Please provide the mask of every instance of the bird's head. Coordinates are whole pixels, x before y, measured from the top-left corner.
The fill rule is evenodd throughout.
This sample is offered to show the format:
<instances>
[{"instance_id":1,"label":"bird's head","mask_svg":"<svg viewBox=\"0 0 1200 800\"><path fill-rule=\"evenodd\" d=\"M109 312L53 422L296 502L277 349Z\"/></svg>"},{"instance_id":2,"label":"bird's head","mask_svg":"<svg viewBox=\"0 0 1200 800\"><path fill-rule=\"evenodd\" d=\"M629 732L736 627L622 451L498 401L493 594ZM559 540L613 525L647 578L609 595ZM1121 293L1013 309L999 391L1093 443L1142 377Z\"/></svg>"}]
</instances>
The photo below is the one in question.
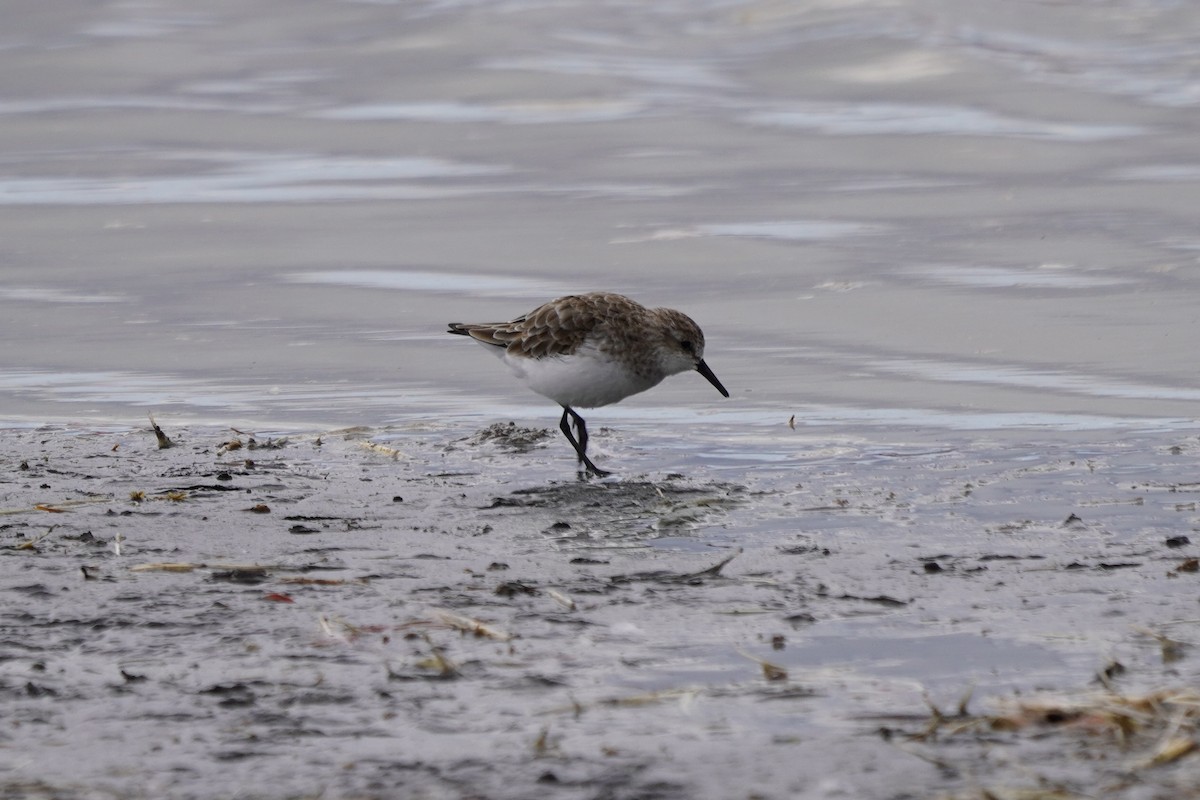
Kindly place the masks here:
<instances>
[{"instance_id":1,"label":"bird's head","mask_svg":"<svg viewBox=\"0 0 1200 800\"><path fill-rule=\"evenodd\" d=\"M688 316L672 309L656 309L667 324L664 327L664 339L660 347L659 357L670 375L694 369L702 374L724 397L729 397L729 393L704 361L705 337L699 326Z\"/></svg>"}]
</instances>

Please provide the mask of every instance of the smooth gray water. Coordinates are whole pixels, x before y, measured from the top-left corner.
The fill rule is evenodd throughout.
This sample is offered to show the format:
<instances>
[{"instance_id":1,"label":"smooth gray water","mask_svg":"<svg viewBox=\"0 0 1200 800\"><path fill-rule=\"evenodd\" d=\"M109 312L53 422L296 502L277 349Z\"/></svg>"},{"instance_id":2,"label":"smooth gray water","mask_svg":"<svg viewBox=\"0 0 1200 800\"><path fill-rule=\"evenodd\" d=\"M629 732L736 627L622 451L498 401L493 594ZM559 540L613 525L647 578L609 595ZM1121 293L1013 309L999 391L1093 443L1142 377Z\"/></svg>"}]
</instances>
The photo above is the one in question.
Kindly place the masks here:
<instances>
[{"instance_id":1,"label":"smooth gray water","mask_svg":"<svg viewBox=\"0 0 1200 800\"><path fill-rule=\"evenodd\" d=\"M489 361L439 332L446 320L511 317L558 293L602 287L689 311L708 332L711 363L736 396L729 404L682 380L629 406L764 411L752 420L855 417L867 410L1191 418L1196 405L1197 188L1200 166L1196 153L1200 11L1190 3L1129 1L1081 6L1041 2L686 3L492 2L147 3L30 3L11 8L0 36L0 275L0 412L10 418L141 416L144 408L217 422L369 423L471 409L487 420L498 406L538 404Z\"/></svg>"}]
</instances>

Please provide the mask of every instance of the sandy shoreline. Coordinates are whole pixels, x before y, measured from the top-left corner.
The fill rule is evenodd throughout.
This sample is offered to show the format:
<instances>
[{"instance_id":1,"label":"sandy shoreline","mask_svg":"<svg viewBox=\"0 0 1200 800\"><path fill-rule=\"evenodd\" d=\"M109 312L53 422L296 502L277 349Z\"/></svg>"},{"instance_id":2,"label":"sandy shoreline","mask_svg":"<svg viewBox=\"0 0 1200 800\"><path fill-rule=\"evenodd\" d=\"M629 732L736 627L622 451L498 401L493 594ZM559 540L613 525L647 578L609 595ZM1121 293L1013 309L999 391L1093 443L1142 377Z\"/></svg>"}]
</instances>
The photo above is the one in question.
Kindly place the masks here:
<instances>
[{"instance_id":1,"label":"sandy shoreline","mask_svg":"<svg viewBox=\"0 0 1200 800\"><path fill-rule=\"evenodd\" d=\"M1050 693L1071 699L1102 692L1093 677L1108 670L1112 698L1191 689L1197 669L1188 649L1166 659L1163 640L1191 642L1197 614L1196 525L1195 436L1145 435L1110 441L1065 438L1023 446L961 440L936 448L827 445L802 464L747 465L744 482L727 482L700 465L686 479L662 472L583 482L553 472L571 463L554 439L506 425L455 438L445 430L352 430L257 441L216 428L169 428L175 447L160 451L149 429L91 434L54 428L3 431L0 518L8 615L0 672L7 698L5 792L26 797L495 797L970 796L975 789L1009 790L1045 781L1082 796L1169 797L1196 783L1196 760L1183 755L1149 768L1165 729L1148 722L1121 747L1109 732L1023 722L1012 732L963 717L930 739L927 698L948 713L971 690L970 714L997 714L998 703ZM626 445L604 432L600 451L617 458ZM1195 736L1195 719L1180 717L1182 736Z\"/></svg>"}]
</instances>

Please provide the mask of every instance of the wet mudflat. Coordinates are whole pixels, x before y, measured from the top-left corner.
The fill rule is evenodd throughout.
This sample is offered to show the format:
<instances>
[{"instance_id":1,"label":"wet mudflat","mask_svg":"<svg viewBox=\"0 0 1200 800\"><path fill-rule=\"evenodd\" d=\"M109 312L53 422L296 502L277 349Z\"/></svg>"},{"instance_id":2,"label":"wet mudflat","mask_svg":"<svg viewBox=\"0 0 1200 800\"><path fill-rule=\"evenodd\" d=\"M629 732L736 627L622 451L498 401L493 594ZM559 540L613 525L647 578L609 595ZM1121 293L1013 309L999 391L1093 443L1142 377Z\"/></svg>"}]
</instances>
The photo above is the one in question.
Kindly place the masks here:
<instances>
[{"instance_id":1,"label":"wet mudflat","mask_svg":"<svg viewBox=\"0 0 1200 800\"><path fill-rule=\"evenodd\" d=\"M970 433L933 436L833 438L781 422L751 448L716 425L687 437L671 426L626 423L596 432L597 458L621 472L607 480L576 481L566 444L538 428L500 425L475 431L440 425L265 433L163 425L175 446L161 450L148 426L44 426L5 429L0 450L0 590L6 610L0 643L4 796L59 798L324 797L651 798L732 797L1189 797L1199 783L1196 631L1200 593L1196 538L1200 443L1194 430Z\"/></svg>"}]
</instances>

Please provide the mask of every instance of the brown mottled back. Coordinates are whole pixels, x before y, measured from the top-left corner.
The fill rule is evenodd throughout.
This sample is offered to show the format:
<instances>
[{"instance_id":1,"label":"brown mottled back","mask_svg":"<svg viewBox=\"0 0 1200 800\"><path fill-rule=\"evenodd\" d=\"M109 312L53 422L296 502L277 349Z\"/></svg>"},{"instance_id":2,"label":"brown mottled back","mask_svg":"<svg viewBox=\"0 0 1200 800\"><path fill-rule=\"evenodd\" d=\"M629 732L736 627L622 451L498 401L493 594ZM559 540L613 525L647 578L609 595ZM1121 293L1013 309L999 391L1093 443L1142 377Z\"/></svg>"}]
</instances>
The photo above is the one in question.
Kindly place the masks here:
<instances>
[{"instance_id":1,"label":"brown mottled back","mask_svg":"<svg viewBox=\"0 0 1200 800\"><path fill-rule=\"evenodd\" d=\"M645 307L621 295L601 292L592 292L553 300L514 320L502 323L451 323L450 332L468 335L483 343L507 348L511 354L534 358L571 355L581 346L589 335L596 337L603 350L606 344L621 338L629 331L641 329L641 320L650 313Z\"/></svg>"}]
</instances>

